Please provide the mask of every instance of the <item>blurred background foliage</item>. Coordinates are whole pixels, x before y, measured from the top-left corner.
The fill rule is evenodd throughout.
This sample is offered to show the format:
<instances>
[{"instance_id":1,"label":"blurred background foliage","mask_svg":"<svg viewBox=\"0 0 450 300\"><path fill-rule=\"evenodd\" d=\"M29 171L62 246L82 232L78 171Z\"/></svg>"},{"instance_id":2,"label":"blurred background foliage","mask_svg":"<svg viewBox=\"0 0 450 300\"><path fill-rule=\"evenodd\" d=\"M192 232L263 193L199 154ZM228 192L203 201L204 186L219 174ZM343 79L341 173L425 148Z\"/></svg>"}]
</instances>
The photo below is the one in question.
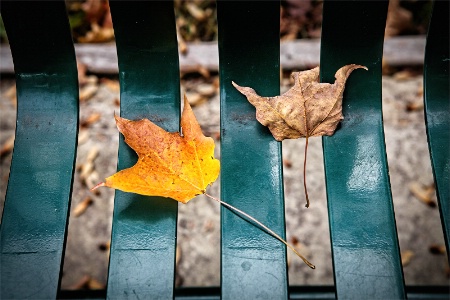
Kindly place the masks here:
<instances>
[{"instance_id":1,"label":"blurred background foliage","mask_svg":"<svg viewBox=\"0 0 450 300\"><path fill-rule=\"evenodd\" d=\"M66 0L66 5L74 41L80 43L100 43L114 41L114 35L108 0ZM179 42L212 41L217 39L216 2L212 0L175 0L174 4ZM280 5L280 36L282 40L289 40L303 38L319 38L321 29L323 0L281 0ZM432 0L390 0L386 32L386 36L426 34L429 16L432 6ZM6 32L0 16L0 36L1 42L7 42Z\"/></svg>"}]
</instances>

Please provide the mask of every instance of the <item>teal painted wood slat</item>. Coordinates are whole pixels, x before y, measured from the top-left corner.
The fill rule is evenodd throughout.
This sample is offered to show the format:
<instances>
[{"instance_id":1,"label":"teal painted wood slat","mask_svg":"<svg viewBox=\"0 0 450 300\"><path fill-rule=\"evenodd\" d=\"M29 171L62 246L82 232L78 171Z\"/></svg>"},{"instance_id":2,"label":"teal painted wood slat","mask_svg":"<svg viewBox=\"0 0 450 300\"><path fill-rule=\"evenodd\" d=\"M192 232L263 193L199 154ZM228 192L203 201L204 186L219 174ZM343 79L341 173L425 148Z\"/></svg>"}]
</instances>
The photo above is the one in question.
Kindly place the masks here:
<instances>
[{"instance_id":1,"label":"teal painted wood slat","mask_svg":"<svg viewBox=\"0 0 450 300\"><path fill-rule=\"evenodd\" d=\"M217 1L221 101L221 199L253 216L282 236L285 236L285 228L281 154L281 144L275 141L268 129L257 122L255 108L231 85L232 80L242 86L251 86L260 94L266 96L279 95L279 2ZM239 299L243 297L250 299L287 299L286 249L284 245L268 234L222 206L221 216L222 232L221 254L222 270L221 279L223 299Z\"/></svg>"},{"instance_id":2,"label":"teal painted wood slat","mask_svg":"<svg viewBox=\"0 0 450 300\"><path fill-rule=\"evenodd\" d=\"M359 70L354 71L347 82L343 105L344 121L333 136L323 138L324 157L332 250L337 297L344 299L396 299L405 297L403 273L400 258L385 148L381 103L381 68L384 31L388 1L324 1L321 49L321 82L334 82L334 73L344 65L352 63L368 66L369 71Z\"/></svg>"},{"instance_id":3,"label":"teal painted wood slat","mask_svg":"<svg viewBox=\"0 0 450 300\"><path fill-rule=\"evenodd\" d=\"M8 184L0 234L1 266L1 299L47 299L56 298L60 280L61 264L63 258L68 211L70 201L77 142L78 118L78 91L76 61L64 1L51 1L17 2L7 1L1 3L1 13L9 39L14 62L18 99L16 137Z\"/></svg>"},{"instance_id":4,"label":"teal painted wood slat","mask_svg":"<svg viewBox=\"0 0 450 300\"><path fill-rule=\"evenodd\" d=\"M166 130L173 132L179 130L180 98L178 57L173 2L167 1L158 2L152 1L111 1L110 3L115 33L119 64L121 108L121 116L130 119L148 118ZM108 298L127 299L168 299L173 297L174 279L177 209L177 202L168 198L150 197L116 191L114 209L111 252L107 293ZM118 170L133 166L138 157L132 149L127 146L120 136Z\"/></svg>"},{"instance_id":5,"label":"teal painted wood slat","mask_svg":"<svg viewBox=\"0 0 450 300\"><path fill-rule=\"evenodd\" d=\"M424 101L428 140L431 159L436 186L436 191L438 199L447 250L447 258L450 259L449 253L450 249L450 148L450 82L449 67L450 63L449 38L449 1L435 1L427 39L424 68Z\"/></svg>"}]
</instances>

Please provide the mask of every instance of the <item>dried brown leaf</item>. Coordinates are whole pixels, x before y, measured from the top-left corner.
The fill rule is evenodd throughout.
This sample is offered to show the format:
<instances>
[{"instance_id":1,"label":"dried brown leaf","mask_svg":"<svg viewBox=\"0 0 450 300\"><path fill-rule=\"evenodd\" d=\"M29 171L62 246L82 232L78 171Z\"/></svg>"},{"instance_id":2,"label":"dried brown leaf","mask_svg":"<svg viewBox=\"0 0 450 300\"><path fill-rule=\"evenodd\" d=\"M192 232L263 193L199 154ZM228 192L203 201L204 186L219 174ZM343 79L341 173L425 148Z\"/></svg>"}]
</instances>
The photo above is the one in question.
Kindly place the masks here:
<instances>
[{"instance_id":1,"label":"dried brown leaf","mask_svg":"<svg viewBox=\"0 0 450 300\"><path fill-rule=\"evenodd\" d=\"M180 32L180 31L179 27L183 25L178 24L181 23L177 21L177 24L176 29L178 45L179 51L181 54L186 55L188 51L188 47L186 42L183 38Z\"/></svg>"},{"instance_id":2,"label":"dried brown leaf","mask_svg":"<svg viewBox=\"0 0 450 300\"><path fill-rule=\"evenodd\" d=\"M84 275L79 281L69 288L69 290L95 290L104 289L105 285L97 280L93 278L92 278L88 275Z\"/></svg>"},{"instance_id":3,"label":"dried brown leaf","mask_svg":"<svg viewBox=\"0 0 450 300\"><path fill-rule=\"evenodd\" d=\"M93 113L89 115L85 120L81 121L80 125L83 129L84 128L88 127L95 123L99 121L101 117L101 114L99 113Z\"/></svg>"},{"instance_id":4,"label":"dried brown leaf","mask_svg":"<svg viewBox=\"0 0 450 300\"><path fill-rule=\"evenodd\" d=\"M0 149L0 158L5 156L11 152L13 152L12 151L14 147L15 136L13 133L9 138L5 140Z\"/></svg>"},{"instance_id":5,"label":"dried brown leaf","mask_svg":"<svg viewBox=\"0 0 450 300\"><path fill-rule=\"evenodd\" d=\"M98 155L99 154L99 150L98 147L92 147L89 151L87 155L86 160L89 162L93 162Z\"/></svg>"},{"instance_id":6,"label":"dried brown leaf","mask_svg":"<svg viewBox=\"0 0 450 300\"><path fill-rule=\"evenodd\" d=\"M85 181L88 176L94 171L94 165L92 161L88 161L84 163L80 166L80 179L83 181Z\"/></svg>"},{"instance_id":7,"label":"dried brown leaf","mask_svg":"<svg viewBox=\"0 0 450 300\"><path fill-rule=\"evenodd\" d=\"M16 85L14 84L6 90L3 94L6 98L8 98L14 107L17 107L17 96Z\"/></svg>"},{"instance_id":8,"label":"dried brown leaf","mask_svg":"<svg viewBox=\"0 0 450 300\"><path fill-rule=\"evenodd\" d=\"M82 183L88 187L92 187L95 185L94 182L98 181L98 175L95 171L95 167L94 162L99 153L99 149L96 147L92 147L89 151L86 157L86 158L85 162L80 165L79 168L80 172L80 176L79 177L82 182Z\"/></svg>"},{"instance_id":9,"label":"dried brown leaf","mask_svg":"<svg viewBox=\"0 0 450 300\"><path fill-rule=\"evenodd\" d=\"M98 89L98 85L96 84L88 84L80 89L80 91L79 98L80 102L84 102L90 99L97 93Z\"/></svg>"},{"instance_id":10,"label":"dried brown leaf","mask_svg":"<svg viewBox=\"0 0 450 300\"><path fill-rule=\"evenodd\" d=\"M78 136L78 145L84 144L88 140L90 135L89 136L89 131L85 129L81 129Z\"/></svg>"},{"instance_id":11,"label":"dried brown leaf","mask_svg":"<svg viewBox=\"0 0 450 300\"><path fill-rule=\"evenodd\" d=\"M209 79L211 76L210 72L206 67L199 65L198 67L197 65L196 72L197 72L201 75L206 79Z\"/></svg>"},{"instance_id":12,"label":"dried brown leaf","mask_svg":"<svg viewBox=\"0 0 450 300\"><path fill-rule=\"evenodd\" d=\"M245 95L250 103L256 107L256 118L262 125L267 126L277 141L281 141L285 139L294 139L302 137L332 135L338 124L343 118L342 111L342 97L346 80L353 70L360 68L368 69L366 67L352 64L343 67L338 70L335 75L336 80L334 84L324 83L319 83L319 68L317 67L311 70L299 72L293 72L294 86L283 95L272 97L263 97L258 95L255 90L249 87L242 87L233 82L233 84L241 93Z\"/></svg>"},{"instance_id":13,"label":"dried brown leaf","mask_svg":"<svg viewBox=\"0 0 450 300\"><path fill-rule=\"evenodd\" d=\"M87 32L85 36L79 38L79 42L84 43L98 43L111 41L114 37L114 29L112 28L105 27L101 27L96 23L92 23L91 26L92 30L88 32Z\"/></svg>"},{"instance_id":14,"label":"dried brown leaf","mask_svg":"<svg viewBox=\"0 0 450 300\"><path fill-rule=\"evenodd\" d=\"M292 168L293 164L291 160L287 159L283 159L283 165L287 168Z\"/></svg>"},{"instance_id":15,"label":"dried brown leaf","mask_svg":"<svg viewBox=\"0 0 450 300\"><path fill-rule=\"evenodd\" d=\"M414 256L414 252L410 250L406 250L401 252L401 262L403 267L407 266L411 261L412 257Z\"/></svg>"},{"instance_id":16,"label":"dried brown leaf","mask_svg":"<svg viewBox=\"0 0 450 300\"><path fill-rule=\"evenodd\" d=\"M90 198L89 196L87 197L75 207L73 213L74 217L78 217L84 213L87 209L93 202L92 198Z\"/></svg>"},{"instance_id":17,"label":"dried brown leaf","mask_svg":"<svg viewBox=\"0 0 450 300\"><path fill-rule=\"evenodd\" d=\"M107 78L103 78L100 80L101 84L105 85L108 89L114 92L119 92L120 90L120 85L118 80L114 80Z\"/></svg>"},{"instance_id":18,"label":"dried brown leaf","mask_svg":"<svg viewBox=\"0 0 450 300\"><path fill-rule=\"evenodd\" d=\"M189 2L186 4L186 8L192 17L193 17L198 21L204 21L207 16L207 15L204 10L200 9L198 6L191 2Z\"/></svg>"},{"instance_id":19,"label":"dried brown leaf","mask_svg":"<svg viewBox=\"0 0 450 300\"><path fill-rule=\"evenodd\" d=\"M111 242L109 241L105 243L100 243L98 246L99 250L102 251L109 251L110 249Z\"/></svg>"},{"instance_id":20,"label":"dried brown leaf","mask_svg":"<svg viewBox=\"0 0 450 300\"><path fill-rule=\"evenodd\" d=\"M105 284L104 284L97 280L93 278L91 278L88 283L88 289L91 290L101 290L105 288Z\"/></svg>"},{"instance_id":21,"label":"dried brown leaf","mask_svg":"<svg viewBox=\"0 0 450 300\"><path fill-rule=\"evenodd\" d=\"M248 100L256 109L256 118L262 125L267 126L276 140L281 141L285 139L294 139L302 137L306 138L304 168L304 186L306 201L306 207L309 207L309 201L306 184L306 160L308 144L308 138L314 136L333 135L339 122L344 118L342 112L342 99L346 81L353 70L360 68L367 70L365 66L351 64L343 67L338 70L335 75L336 80L334 84L319 82L319 67L305 71L292 73L294 84L292 88L282 95L273 97L263 97L258 95L255 90L249 87L242 87L233 82L232 83L236 89L246 96Z\"/></svg>"},{"instance_id":22,"label":"dried brown leaf","mask_svg":"<svg viewBox=\"0 0 450 300\"><path fill-rule=\"evenodd\" d=\"M81 86L85 84L86 82L86 78L87 78L86 74L87 72L87 68L86 64L79 62L77 62L78 80L79 85Z\"/></svg>"},{"instance_id":23,"label":"dried brown leaf","mask_svg":"<svg viewBox=\"0 0 450 300\"><path fill-rule=\"evenodd\" d=\"M410 102L406 104L406 111L411 112L416 111L420 111L424 109L424 106L423 101L416 101L414 102Z\"/></svg>"},{"instance_id":24,"label":"dried brown leaf","mask_svg":"<svg viewBox=\"0 0 450 300\"><path fill-rule=\"evenodd\" d=\"M411 12L400 6L400 0L391 0L389 3L387 18L385 32L385 36L388 37L399 35L402 32L411 28L413 24L413 15Z\"/></svg>"},{"instance_id":25,"label":"dried brown leaf","mask_svg":"<svg viewBox=\"0 0 450 300\"><path fill-rule=\"evenodd\" d=\"M196 90L200 95L207 97L211 97L216 94L216 89L213 84L204 83L200 83L202 84L197 85Z\"/></svg>"},{"instance_id":26,"label":"dried brown leaf","mask_svg":"<svg viewBox=\"0 0 450 300\"><path fill-rule=\"evenodd\" d=\"M409 186L410 192L418 199L427 205L433 208L437 206L436 202L433 200L433 196L435 191L434 186L424 186L419 182L411 182Z\"/></svg>"},{"instance_id":27,"label":"dried brown leaf","mask_svg":"<svg viewBox=\"0 0 450 300\"><path fill-rule=\"evenodd\" d=\"M186 92L186 98L187 96L189 100L189 104L193 107L197 106L206 102L207 100L207 98L206 98L200 94L195 92Z\"/></svg>"},{"instance_id":28,"label":"dried brown leaf","mask_svg":"<svg viewBox=\"0 0 450 300\"><path fill-rule=\"evenodd\" d=\"M67 289L72 290L76 290L85 289L90 279L90 276L86 275L84 275L81 279L70 287Z\"/></svg>"},{"instance_id":29,"label":"dried brown leaf","mask_svg":"<svg viewBox=\"0 0 450 300\"><path fill-rule=\"evenodd\" d=\"M430 253L437 255L441 255L446 253L446 249L445 245L441 244L442 245L435 244L433 244L429 246L429 249Z\"/></svg>"}]
</instances>

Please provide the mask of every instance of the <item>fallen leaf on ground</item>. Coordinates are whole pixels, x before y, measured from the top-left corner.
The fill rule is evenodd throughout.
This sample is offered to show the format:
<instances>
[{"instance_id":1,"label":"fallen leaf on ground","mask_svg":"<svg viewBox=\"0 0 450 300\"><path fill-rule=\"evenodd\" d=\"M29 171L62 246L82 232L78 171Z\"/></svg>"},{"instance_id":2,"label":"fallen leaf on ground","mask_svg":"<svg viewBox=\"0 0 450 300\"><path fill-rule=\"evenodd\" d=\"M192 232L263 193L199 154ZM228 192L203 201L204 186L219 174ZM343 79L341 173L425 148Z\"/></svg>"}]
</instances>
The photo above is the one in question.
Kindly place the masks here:
<instances>
[{"instance_id":1,"label":"fallen leaf on ground","mask_svg":"<svg viewBox=\"0 0 450 300\"><path fill-rule=\"evenodd\" d=\"M196 90L199 94L203 96L210 97L214 96L216 93L216 89L213 84L203 83L198 85L197 84Z\"/></svg>"},{"instance_id":2,"label":"fallen leaf on ground","mask_svg":"<svg viewBox=\"0 0 450 300\"><path fill-rule=\"evenodd\" d=\"M203 21L208 17L204 10L200 9L197 4L190 2L189 1L186 5L186 7L189 13L198 21Z\"/></svg>"},{"instance_id":3,"label":"fallen leaf on ground","mask_svg":"<svg viewBox=\"0 0 450 300\"><path fill-rule=\"evenodd\" d=\"M410 183L409 188L411 193L418 199L427 205L433 208L437 206L436 202L433 199L433 198L435 191L434 185L425 186L423 185L419 182L413 181L415 182Z\"/></svg>"},{"instance_id":4,"label":"fallen leaf on ground","mask_svg":"<svg viewBox=\"0 0 450 300\"><path fill-rule=\"evenodd\" d=\"M109 6L107 1L103 0L88 0L83 3L81 7L85 14L88 21L91 22L101 23L101 21L105 18L105 14L107 14L109 10Z\"/></svg>"},{"instance_id":5,"label":"fallen leaf on ground","mask_svg":"<svg viewBox=\"0 0 450 300\"><path fill-rule=\"evenodd\" d=\"M118 80L114 80L107 78L101 78L100 81L100 83L104 85L110 90L114 92L120 92L120 84Z\"/></svg>"},{"instance_id":6,"label":"fallen leaf on ground","mask_svg":"<svg viewBox=\"0 0 450 300\"><path fill-rule=\"evenodd\" d=\"M99 43L108 42L114 39L114 30L113 28L105 27L101 27L97 24L92 22L91 27L91 31L87 32L85 36L78 39L80 43Z\"/></svg>"},{"instance_id":7,"label":"fallen leaf on ground","mask_svg":"<svg viewBox=\"0 0 450 300\"><path fill-rule=\"evenodd\" d=\"M83 128L89 127L91 125L97 122L101 119L101 114L99 113L92 113L85 119L80 122L80 126Z\"/></svg>"},{"instance_id":8,"label":"fallen leaf on ground","mask_svg":"<svg viewBox=\"0 0 450 300\"><path fill-rule=\"evenodd\" d=\"M200 65L196 67L195 70L197 72L201 75L206 79L209 79L211 76L210 71L205 67Z\"/></svg>"},{"instance_id":9,"label":"fallen leaf on ground","mask_svg":"<svg viewBox=\"0 0 450 300\"><path fill-rule=\"evenodd\" d=\"M83 144L89 140L89 131L83 128L81 128L79 132L78 139L78 145L79 145Z\"/></svg>"},{"instance_id":10,"label":"fallen leaf on ground","mask_svg":"<svg viewBox=\"0 0 450 300\"><path fill-rule=\"evenodd\" d=\"M398 35L404 31L410 29L413 25L413 14L409 11L400 5L400 0L393 0L389 2L386 24L385 31L385 37L389 37Z\"/></svg>"},{"instance_id":11,"label":"fallen leaf on ground","mask_svg":"<svg viewBox=\"0 0 450 300\"><path fill-rule=\"evenodd\" d=\"M17 94L16 85L14 84L3 93L3 96L7 97L10 100L14 107L17 107Z\"/></svg>"},{"instance_id":12,"label":"fallen leaf on ground","mask_svg":"<svg viewBox=\"0 0 450 300\"><path fill-rule=\"evenodd\" d=\"M98 179L95 170L95 166L94 162L99 153L99 149L96 147L92 147L87 154L85 161L80 165L78 167L80 173L79 177L83 184L88 187L90 188L96 184L93 184L92 180L97 181ZM92 179L90 179L92 175L94 175Z\"/></svg>"},{"instance_id":13,"label":"fallen leaf on ground","mask_svg":"<svg viewBox=\"0 0 450 300\"><path fill-rule=\"evenodd\" d=\"M429 246L429 249L430 253L435 254L441 255L446 253L446 249L445 245L442 244L442 245L433 244Z\"/></svg>"},{"instance_id":14,"label":"fallen leaf on ground","mask_svg":"<svg viewBox=\"0 0 450 300\"><path fill-rule=\"evenodd\" d=\"M89 151L86 158L87 161L94 161L96 157L97 157L99 153L99 149L96 147L92 147Z\"/></svg>"},{"instance_id":15,"label":"fallen leaf on ground","mask_svg":"<svg viewBox=\"0 0 450 300\"><path fill-rule=\"evenodd\" d=\"M410 112L417 111L422 111L424 109L424 105L422 100L420 101L410 102L406 104L406 111Z\"/></svg>"},{"instance_id":16,"label":"fallen leaf on ground","mask_svg":"<svg viewBox=\"0 0 450 300\"><path fill-rule=\"evenodd\" d=\"M0 152L0 158L1 158L12 152L13 148L14 148L15 134L12 134L9 138L5 140L1 147Z\"/></svg>"},{"instance_id":17,"label":"fallen leaf on ground","mask_svg":"<svg viewBox=\"0 0 450 300\"><path fill-rule=\"evenodd\" d=\"M399 71L395 73L394 73L392 77L396 80L401 81L405 81L413 78L417 76L417 71L409 69L404 69L406 70Z\"/></svg>"},{"instance_id":18,"label":"fallen leaf on ground","mask_svg":"<svg viewBox=\"0 0 450 300\"><path fill-rule=\"evenodd\" d=\"M208 99L200 94L196 92L186 92L186 96L189 100L189 104L193 107L195 107L207 102Z\"/></svg>"},{"instance_id":19,"label":"fallen leaf on ground","mask_svg":"<svg viewBox=\"0 0 450 300\"><path fill-rule=\"evenodd\" d=\"M109 242L99 244L98 249L101 251L105 252L105 254L108 258L110 255L110 251L111 241L107 241Z\"/></svg>"},{"instance_id":20,"label":"fallen leaf on ground","mask_svg":"<svg viewBox=\"0 0 450 300\"><path fill-rule=\"evenodd\" d=\"M87 75L88 68L86 64L79 62L77 62L78 78L78 82L80 87L83 87L89 84L96 84L98 81L98 77L95 75Z\"/></svg>"},{"instance_id":21,"label":"fallen leaf on ground","mask_svg":"<svg viewBox=\"0 0 450 300\"><path fill-rule=\"evenodd\" d=\"M80 280L71 287L70 286L69 290L82 290L80 289L87 290L95 290L104 289L105 285L101 283L97 280L92 278L88 275L84 275Z\"/></svg>"},{"instance_id":22,"label":"fallen leaf on ground","mask_svg":"<svg viewBox=\"0 0 450 300\"><path fill-rule=\"evenodd\" d=\"M308 141L309 137L314 136L333 135L339 122L344 118L342 112L342 99L346 81L353 70L361 68L368 70L366 66L351 64L343 67L338 70L335 75L336 80L334 84L319 82L319 66L311 70L299 72L293 72L291 76L294 80L294 86L282 95L273 97L265 97L259 96L253 88L240 86L232 81L232 83L237 90L247 97L248 101L256 108L256 118L262 125L267 126L276 140L281 141L285 139L295 139L303 137L306 138L304 173L305 174L306 157ZM309 207L309 201L305 182L305 193L307 202L306 207Z\"/></svg>"},{"instance_id":23,"label":"fallen leaf on ground","mask_svg":"<svg viewBox=\"0 0 450 300\"><path fill-rule=\"evenodd\" d=\"M291 160L287 159L283 159L283 165L287 168L292 168L293 164Z\"/></svg>"},{"instance_id":24,"label":"fallen leaf on ground","mask_svg":"<svg viewBox=\"0 0 450 300\"><path fill-rule=\"evenodd\" d=\"M179 31L179 27L177 22L177 28L176 32L177 34L178 48L180 53L184 55L186 55L188 51L188 47L187 44L183 38Z\"/></svg>"},{"instance_id":25,"label":"fallen leaf on ground","mask_svg":"<svg viewBox=\"0 0 450 300\"><path fill-rule=\"evenodd\" d=\"M76 217L78 217L84 213L87 209L93 202L92 198L88 197L86 197L83 201L78 204L74 209L73 214Z\"/></svg>"},{"instance_id":26,"label":"fallen leaf on ground","mask_svg":"<svg viewBox=\"0 0 450 300\"><path fill-rule=\"evenodd\" d=\"M79 94L79 100L80 102L84 102L90 99L97 93L98 89L99 88L97 84L87 84L87 85L81 88Z\"/></svg>"},{"instance_id":27,"label":"fallen leaf on ground","mask_svg":"<svg viewBox=\"0 0 450 300\"><path fill-rule=\"evenodd\" d=\"M418 87L416 95L418 97L423 97L423 91L424 93L423 86L419 86L421 87Z\"/></svg>"},{"instance_id":28,"label":"fallen leaf on ground","mask_svg":"<svg viewBox=\"0 0 450 300\"><path fill-rule=\"evenodd\" d=\"M85 181L90 174L94 171L94 165L92 161L87 161L81 165L79 169L80 169L80 179L81 179L84 184L85 182Z\"/></svg>"},{"instance_id":29,"label":"fallen leaf on ground","mask_svg":"<svg viewBox=\"0 0 450 300\"><path fill-rule=\"evenodd\" d=\"M86 75L87 71L87 67L86 64L79 62L77 62L78 80L78 84L81 86L85 84L87 76Z\"/></svg>"},{"instance_id":30,"label":"fallen leaf on ground","mask_svg":"<svg viewBox=\"0 0 450 300\"><path fill-rule=\"evenodd\" d=\"M414 256L414 252L410 250L406 250L401 252L401 262L403 267L407 266L411 261L412 257Z\"/></svg>"}]
</instances>

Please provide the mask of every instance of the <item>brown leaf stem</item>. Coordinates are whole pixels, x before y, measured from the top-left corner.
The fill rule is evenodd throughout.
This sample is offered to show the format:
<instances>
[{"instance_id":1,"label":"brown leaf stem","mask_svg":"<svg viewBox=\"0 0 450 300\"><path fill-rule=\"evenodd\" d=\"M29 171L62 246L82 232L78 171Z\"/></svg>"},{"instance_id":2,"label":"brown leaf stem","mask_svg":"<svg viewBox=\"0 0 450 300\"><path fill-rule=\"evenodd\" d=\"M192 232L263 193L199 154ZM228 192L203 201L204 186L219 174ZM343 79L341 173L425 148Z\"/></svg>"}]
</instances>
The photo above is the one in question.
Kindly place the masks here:
<instances>
[{"instance_id":1,"label":"brown leaf stem","mask_svg":"<svg viewBox=\"0 0 450 300\"><path fill-rule=\"evenodd\" d=\"M106 186L107 185L103 182L100 183L90 189L92 191L93 191L100 187Z\"/></svg>"},{"instance_id":2,"label":"brown leaf stem","mask_svg":"<svg viewBox=\"0 0 450 300\"><path fill-rule=\"evenodd\" d=\"M204 193L204 195L214 200L224 206L244 216L252 221L261 227L270 234L284 244L289 248L308 265L311 269L315 269L315 266L311 263L292 246L276 233L265 225L250 215L239 209L221 200L206 193Z\"/></svg>"},{"instance_id":3,"label":"brown leaf stem","mask_svg":"<svg viewBox=\"0 0 450 300\"><path fill-rule=\"evenodd\" d=\"M303 174L304 192L305 190L306 203L305 207L309 208L310 203L307 190L306 179L306 167L307 157L308 141L308 137L306 137L305 149L304 158Z\"/></svg>"}]
</instances>

